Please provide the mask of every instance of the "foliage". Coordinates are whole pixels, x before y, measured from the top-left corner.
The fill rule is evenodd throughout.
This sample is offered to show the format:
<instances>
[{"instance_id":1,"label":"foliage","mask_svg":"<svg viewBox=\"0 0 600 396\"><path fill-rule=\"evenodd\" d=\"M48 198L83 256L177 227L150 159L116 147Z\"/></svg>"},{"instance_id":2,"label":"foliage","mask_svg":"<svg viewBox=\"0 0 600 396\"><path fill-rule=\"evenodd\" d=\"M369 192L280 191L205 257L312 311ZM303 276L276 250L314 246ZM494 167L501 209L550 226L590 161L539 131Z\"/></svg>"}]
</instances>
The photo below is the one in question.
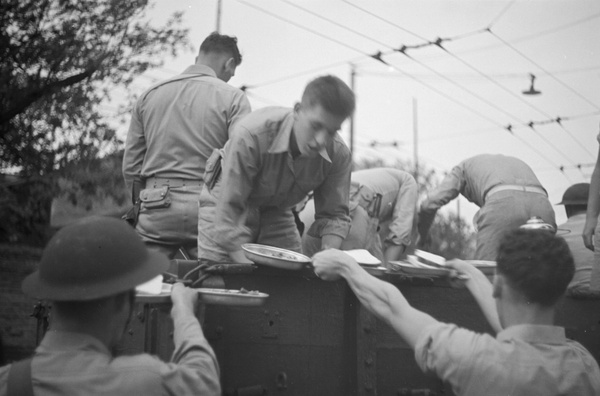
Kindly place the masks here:
<instances>
[{"instance_id":1,"label":"foliage","mask_svg":"<svg viewBox=\"0 0 600 396\"><path fill-rule=\"evenodd\" d=\"M0 241L13 243L23 242L35 245L43 244L47 238L46 220L50 215L50 204L55 188L51 181L41 178L34 178L16 183L6 183L0 184L0 224Z\"/></svg>"},{"instance_id":2,"label":"foliage","mask_svg":"<svg viewBox=\"0 0 600 396\"><path fill-rule=\"evenodd\" d=\"M101 104L109 99L116 86L127 86L135 77L149 68L161 65L165 51L175 55L181 50L188 47L187 30L180 28L182 14L174 14L164 27L154 27L144 20L144 11L149 5L147 0L2 0L0 8L0 48L2 62L0 68L0 168L18 167L24 175L46 175L79 158L95 158L98 154L116 149L117 142L114 130L102 116Z\"/></svg>"},{"instance_id":3,"label":"foliage","mask_svg":"<svg viewBox=\"0 0 600 396\"><path fill-rule=\"evenodd\" d=\"M48 224L51 201L60 181L64 185L70 174L79 180L70 182L70 188L99 194L96 189L102 182L108 182L110 196L112 180L85 180L82 173L73 173L69 167L83 164L82 171L97 158L116 151L121 145L112 126L116 120L104 118L102 111L118 87L127 88L134 78L149 69L162 65L164 54L175 56L184 50L189 49L188 30L181 27L182 13L173 14L163 26L153 26L146 18L145 11L150 7L149 0L1 0L0 8L0 170L16 169L26 182L16 186L0 185L4 197L0 202L0 213L4 221L0 230L0 241L34 237L43 238L43 229ZM71 190L72 198L81 201L81 196Z\"/></svg>"},{"instance_id":4,"label":"foliage","mask_svg":"<svg viewBox=\"0 0 600 396\"><path fill-rule=\"evenodd\" d=\"M427 240L419 241L418 246L420 248L447 258L452 258L473 259L475 251L475 234L470 224L456 214L452 213L445 215L438 212L429 232ZM424 198L429 190L433 189L439 182L438 174L432 169L421 164L416 178L419 188L419 197ZM376 167L391 167L406 171L415 176L415 172L414 165L409 161L396 160L394 164L390 165L380 158L375 160L363 160L359 163L355 163L354 169L364 169Z\"/></svg>"}]
</instances>

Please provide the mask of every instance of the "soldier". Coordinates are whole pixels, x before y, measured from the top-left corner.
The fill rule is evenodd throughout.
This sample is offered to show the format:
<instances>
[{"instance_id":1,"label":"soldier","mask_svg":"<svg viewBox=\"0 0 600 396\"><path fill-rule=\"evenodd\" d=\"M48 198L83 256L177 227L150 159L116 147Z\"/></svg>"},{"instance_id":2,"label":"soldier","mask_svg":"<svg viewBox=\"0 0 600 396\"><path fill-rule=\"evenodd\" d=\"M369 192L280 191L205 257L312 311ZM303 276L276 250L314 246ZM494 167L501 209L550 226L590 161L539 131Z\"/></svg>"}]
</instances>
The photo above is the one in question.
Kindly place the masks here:
<instances>
[{"instance_id":1,"label":"soldier","mask_svg":"<svg viewBox=\"0 0 600 396\"><path fill-rule=\"evenodd\" d=\"M205 338L195 313L199 293L180 284L174 284L171 297L173 304L171 313L174 323L174 339L175 347L172 363L166 363L148 354L116 357L112 352L118 344L131 317L135 298L135 287L157 276L167 269L169 263L166 256L148 250L133 229L121 220L99 217L90 217L65 227L56 233L44 250L38 270L23 280L23 291L32 297L53 302L50 327L31 359L0 368L0 396L49 395L152 395L185 394L220 395L219 370L215 355Z\"/></svg>"}]
</instances>

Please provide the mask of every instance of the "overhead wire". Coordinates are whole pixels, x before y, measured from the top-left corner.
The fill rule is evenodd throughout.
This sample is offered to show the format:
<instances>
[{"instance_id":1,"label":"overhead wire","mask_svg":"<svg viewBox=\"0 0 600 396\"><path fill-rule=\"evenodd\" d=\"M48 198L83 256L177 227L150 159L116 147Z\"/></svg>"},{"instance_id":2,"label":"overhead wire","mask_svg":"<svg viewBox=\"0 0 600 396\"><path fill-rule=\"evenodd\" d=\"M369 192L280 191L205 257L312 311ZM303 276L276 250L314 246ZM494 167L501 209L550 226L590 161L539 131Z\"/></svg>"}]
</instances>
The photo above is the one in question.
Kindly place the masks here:
<instances>
[{"instance_id":1,"label":"overhead wire","mask_svg":"<svg viewBox=\"0 0 600 396\"><path fill-rule=\"evenodd\" d=\"M362 11L399 29L416 37L419 37L427 43L410 46L403 46L397 51L401 52L413 60L416 60L406 54L406 50L417 48L433 44L439 45L445 39L439 38L433 42L405 28L391 22L373 13L346 0L342 0L346 3ZM511 134L520 140L535 152L551 164L555 163L523 139L513 133L509 130ZM551 146L562 155L565 155L540 134L532 128L545 142ZM440 91L431 87L413 76L413 78L439 94L440 94ZM391 65L381 59L381 53L377 56L373 56L374 59L378 60L387 65ZM490 24L483 31L491 32ZM497 23L499 17L496 17L493 21L493 23ZM454 103L458 103L463 107L463 103L452 100ZM568 176L562 171L562 173L568 180ZM481 116L481 113L474 111L477 115ZM508 7L503 10L502 15L508 8ZM429 68L426 66L420 62L419 63L423 66ZM497 124L494 120L492 124ZM471 112L474 109L469 108ZM448 97L444 94L443 96Z\"/></svg>"},{"instance_id":2,"label":"overhead wire","mask_svg":"<svg viewBox=\"0 0 600 396\"><path fill-rule=\"evenodd\" d=\"M442 44L438 39L436 43L438 47L465 66L483 76L499 88L534 110L547 117L551 117L548 113L529 102L523 99L520 95L516 94L481 71L451 52L446 48ZM559 123L561 127L584 151L593 156L588 150L572 133ZM563 155L562 151L557 148L546 139L538 132L536 131L542 139L548 142L555 150ZM532 129L536 130L531 126Z\"/></svg>"},{"instance_id":3,"label":"overhead wire","mask_svg":"<svg viewBox=\"0 0 600 396\"><path fill-rule=\"evenodd\" d=\"M600 110L600 107L587 98L559 79L540 65L524 54L505 40L499 36L490 29L488 31L501 42L527 60L538 68L543 71L549 76L561 85L593 107L598 110Z\"/></svg>"},{"instance_id":4,"label":"overhead wire","mask_svg":"<svg viewBox=\"0 0 600 396\"><path fill-rule=\"evenodd\" d=\"M239 2L260 11L291 24L297 27L310 32L314 34L360 53L363 55L369 55L358 49L324 35L312 29L306 28L305 26L281 17L262 8L254 6L242 0L236 0ZM451 101L463 107L466 107L463 103L455 100L439 90L436 89L408 73L387 62L382 59L382 51L370 56L371 57L407 75L416 81ZM394 26L416 37L424 39L424 38L400 26L390 22L372 13L345 0L342 1ZM518 136L514 135L510 129L509 131L514 136L518 138L531 149L551 164L554 164L545 155ZM466 108L495 125L499 125L496 121L467 106ZM415 48L415 46L410 47L404 46L404 51L408 48ZM427 45L436 44L435 42L428 42ZM489 28L483 30L492 32ZM320 17L324 20L328 18ZM477 31L474 33L479 33L482 31ZM468 35L463 35L460 37L465 37ZM409 56L410 59L415 59ZM290 4L289 2L285 1L286 3ZM497 21L498 17L494 20Z\"/></svg>"}]
</instances>

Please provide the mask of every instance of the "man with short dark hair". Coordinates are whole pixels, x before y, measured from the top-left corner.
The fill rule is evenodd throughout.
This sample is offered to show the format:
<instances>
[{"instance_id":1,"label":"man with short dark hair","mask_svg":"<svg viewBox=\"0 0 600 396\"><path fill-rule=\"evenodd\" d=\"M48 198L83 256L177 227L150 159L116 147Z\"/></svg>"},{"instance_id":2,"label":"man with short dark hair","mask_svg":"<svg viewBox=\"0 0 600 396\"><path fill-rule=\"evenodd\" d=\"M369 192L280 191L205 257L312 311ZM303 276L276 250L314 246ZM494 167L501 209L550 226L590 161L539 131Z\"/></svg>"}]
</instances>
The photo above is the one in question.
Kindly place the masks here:
<instances>
[{"instance_id":1,"label":"man with short dark hair","mask_svg":"<svg viewBox=\"0 0 600 396\"><path fill-rule=\"evenodd\" d=\"M600 290L595 291L591 291L590 284L594 262L594 252L585 247L583 239L581 238L586 220L587 204L590 187L590 183L578 183L569 187L563 194L562 200L559 204L564 205L567 217L567 221L563 224L559 225L559 230L565 230L569 232L563 236L569 246L575 262L575 273L573 278L567 289L566 295L574 298L583 299L600 299Z\"/></svg>"},{"instance_id":2,"label":"man with short dark hair","mask_svg":"<svg viewBox=\"0 0 600 396\"><path fill-rule=\"evenodd\" d=\"M349 228L348 200L351 160L350 152L338 134L341 124L353 113L355 104L354 94L344 82L333 76L324 76L315 79L306 86L300 102L293 108L269 107L253 112L236 125L233 136L222 150L210 158L207 165L206 185L200 197L198 241L199 258L217 262L248 262L240 245L251 242L269 245L300 252L301 242L291 209L310 192L314 191L317 219L308 232L322 239L322 247L339 247ZM222 162L222 177L219 169Z\"/></svg>"},{"instance_id":3,"label":"man with short dark hair","mask_svg":"<svg viewBox=\"0 0 600 396\"><path fill-rule=\"evenodd\" d=\"M141 95L134 108L123 159L123 173L127 189L131 192L133 202L141 200L136 230L148 246L163 253L172 258L180 247L184 247L193 259L197 257L198 199L203 183L203 176L207 159L215 148L221 148L229 138L234 125L239 119L250 112L250 104L242 91L227 84L242 60L235 37L215 33L208 36L202 44L195 63L179 75L155 85Z\"/></svg>"},{"instance_id":4,"label":"man with short dark hair","mask_svg":"<svg viewBox=\"0 0 600 396\"><path fill-rule=\"evenodd\" d=\"M417 363L423 371L433 373L451 385L455 395L489 395L600 395L600 369L593 357L581 344L566 338L564 328L554 326L555 306L564 293L574 273L573 259L565 240L546 231L517 229L506 233L500 243L497 258L497 268L492 285L484 274L469 263L458 260L447 262L458 272L467 276L466 286L473 295L494 330L498 332L495 338L488 334L480 334L451 324L440 322L426 313L413 308L395 286L371 276L355 261L343 252L332 249L317 254L312 258L316 274L324 280L345 279L362 304L370 311L392 327L415 352Z\"/></svg>"},{"instance_id":5,"label":"man with short dark hair","mask_svg":"<svg viewBox=\"0 0 600 396\"><path fill-rule=\"evenodd\" d=\"M0 396L17 396L100 395L122 396L145 395L220 395L219 369L214 352L206 340L195 314L198 296L196 291L179 284L173 286L171 297L173 304L171 313L174 323L174 350L172 363L166 363L151 355L114 356L112 352L119 343L132 315L136 286L151 280L168 268L168 259L162 254L149 251L132 228L120 220L93 216L69 225L59 231L45 247L38 270L23 280L23 291L32 297L53 302L50 326L32 359L0 368Z\"/></svg>"}]
</instances>

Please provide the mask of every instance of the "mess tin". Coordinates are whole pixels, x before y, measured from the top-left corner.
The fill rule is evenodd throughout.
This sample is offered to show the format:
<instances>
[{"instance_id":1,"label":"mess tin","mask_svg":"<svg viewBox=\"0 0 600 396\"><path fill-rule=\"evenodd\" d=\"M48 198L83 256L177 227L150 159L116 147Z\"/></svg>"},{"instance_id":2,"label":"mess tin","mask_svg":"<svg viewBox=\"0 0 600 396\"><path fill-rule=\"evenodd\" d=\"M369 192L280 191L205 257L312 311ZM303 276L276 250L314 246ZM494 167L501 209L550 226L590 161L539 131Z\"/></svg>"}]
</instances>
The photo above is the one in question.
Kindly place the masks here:
<instances>
[{"instance_id":1,"label":"mess tin","mask_svg":"<svg viewBox=\"0 0 600 396\"><path fill-rule=\"evenodd\" d=\"M257 264L278 268L292 270L299 270L304 268L311 263L311 259L307 256L293 251L266 245L249 243L241 245L246 257L250 260Z\"/></svg>"}]
</instances>

